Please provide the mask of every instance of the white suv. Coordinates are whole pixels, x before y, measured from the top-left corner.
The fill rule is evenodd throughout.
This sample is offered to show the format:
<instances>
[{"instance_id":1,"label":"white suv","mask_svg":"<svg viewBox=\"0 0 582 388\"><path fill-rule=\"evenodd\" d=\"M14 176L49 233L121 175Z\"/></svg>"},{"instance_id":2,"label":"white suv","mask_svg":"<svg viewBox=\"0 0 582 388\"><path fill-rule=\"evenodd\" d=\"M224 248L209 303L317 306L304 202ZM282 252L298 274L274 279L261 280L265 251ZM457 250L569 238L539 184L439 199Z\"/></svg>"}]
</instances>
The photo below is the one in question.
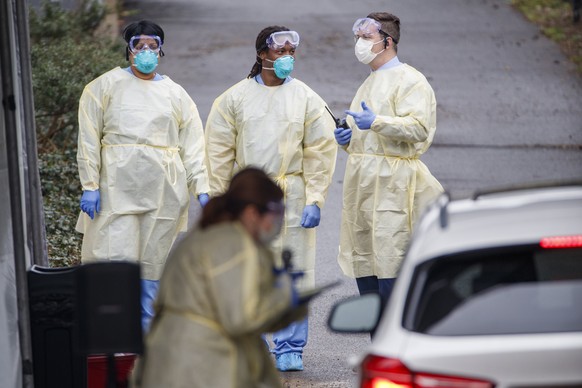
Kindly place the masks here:
<instances>
[{"instance_id":1,"label":"white suv","mask_svg":"<svg viewBox=\"0 0 582 388\"><path fill-rule=\"evenodd\" d=\"M417 227L391 296L383 312L378 295L371 294L341 302L335 306L329 318L329 327L336 332L358 332L375 330L371 345L359 359L361 388L408 387L520 387L582 387L582 181L575 184L483 192L470 199L449 201L445 194L425 212Z\"/></svg>"}]
</instances>

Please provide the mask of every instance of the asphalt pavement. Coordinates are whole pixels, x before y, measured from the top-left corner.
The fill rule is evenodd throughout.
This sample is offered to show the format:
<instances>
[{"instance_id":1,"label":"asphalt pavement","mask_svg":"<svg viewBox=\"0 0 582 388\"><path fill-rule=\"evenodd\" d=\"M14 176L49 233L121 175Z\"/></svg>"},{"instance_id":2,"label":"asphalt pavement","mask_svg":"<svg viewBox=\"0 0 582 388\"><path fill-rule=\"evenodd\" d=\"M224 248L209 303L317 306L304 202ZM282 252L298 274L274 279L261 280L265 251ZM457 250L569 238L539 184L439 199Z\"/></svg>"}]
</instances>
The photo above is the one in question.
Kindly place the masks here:
<instances>
[{"instance_id":1,"label":"asphalt pavement","mask_svg":"<svg viewBox=\"0 0 582 388\"><path fill-rule=\"evenodd\" d=\"M555 44L546 38L505 0L360 0L293 0L184 0L180 1L130 1L123 3L129 19L150 18L163 26L166 35L165 52L159 70L183 86L195 101L204 122L213 101L220 93L248 75L254 61L254 46L258 31L269 25L283 25L300 32L301 40L293 76L305 82L323 97L338 117L348 107L355 92L369 72L369 68L357 62L353 53L352 23L374 11L390 11L401 18L401 37L398 54L400 60L415 67L427 76L437 96L437 131L433 145L422 159L453 198L467 197L477 189L550 180L582 178L582 79ZM315 300L311 305L309 341L304 354L305 371L280 374L287 387L350 387L357 378L348 360L363 351L369 342L368 335L342 335L331 333L326 329L327 316L334 302L357 293L354 281L343 277L336 262L341 208L341 194L346 154L340 150L333 182L318 230L316 277L317 284L343 278L344 283ZM190 221L194 223L199 213L197 201L192 203Z\"/></svg>"}]
</instances>

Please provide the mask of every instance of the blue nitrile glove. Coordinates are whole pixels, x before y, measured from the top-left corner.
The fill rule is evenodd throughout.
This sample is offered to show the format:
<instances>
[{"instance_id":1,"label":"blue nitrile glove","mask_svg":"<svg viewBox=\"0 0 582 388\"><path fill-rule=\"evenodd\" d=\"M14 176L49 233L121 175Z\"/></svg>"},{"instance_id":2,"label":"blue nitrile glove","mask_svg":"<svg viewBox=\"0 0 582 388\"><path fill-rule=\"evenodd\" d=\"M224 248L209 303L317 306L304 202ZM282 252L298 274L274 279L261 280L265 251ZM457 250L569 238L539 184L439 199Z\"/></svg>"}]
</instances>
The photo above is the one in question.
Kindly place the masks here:
<instances>
[{"instance_id":1,"label":"blue nitrile glove","mask_svg":"<svg viewBox=\"0 0 582 388\"><path fill-rule=\"evenodd\" d=\"M281 287L283 283L279 280L279 276L289 276L291 279L291 302L293 308L299 305L299 294L297 290L296 283L298 279L304 275L304 273L300 271L298 272L289 272L283 268L275 268L274 266L273 271L276 276L275 287Z\"/></svg>"},{"instance_id":2,"label":"blue nitrile glove","mask_svg":"<svg viewBox=\"0 0 582 388\"><path fill-rule=\"evenodd\" d=\"M80 207L82 211L89 215L92 220L94 217L94 213L100 213L100 194L99 190L92 191L86 190L88 191L84 191L82 197L80 201Z\"/></svg>"},{"instance_id":3,"label":"blue nitrile glove","mask_svg":"<svg viewBox=\"0 0 582 388\"><path fill-rule=\"evenodd\" d=\"M293 283L291 290L291 307L297 307L300 303L299 294L297 289Z\"/></svg>"},{"instance_id":4,"label":"blue nitrile glove","mask_svg":"<svg viewBox=\"0 0 582 388\"><path fill-rule=\"evenodd\" d=\"M345 113L353 117L355 122L359 129L370 129L371 126L376 117L376 115L369 108L363 100L361 104L363 111L361 112L355 112L348 110L345 111Z\"/></svg>"},{"instance_id":5,"label":"blue nitrile glove","mask_svg":"<svg viewBox=\"0 0 582 388\"><path fill-rule=\"evenodd\" d=\"M294 282L295 282L299 279L304 276L304 272L302 271L294 271L289 273L293 281Z\"/></svg>"},{"instance_id":6,"label":"blue nitrile glove","mask_svg":"<svg viewBox=\"0 0 582 388\"><path fill-rule=\"evenodd\" d=\"M304 208L301 221L301 226L305 228L312 228L318 226L320 222L320 208L315 204L311 204L313 205L308 205Z\"/></svg>"},{"instance_id":7,"label":"blue nitrile glove","mask_svg":"<svg viewBox=\"0 0 582 388\"><path fill-rule=\"evenodd\" d=\"M207 204L210 199L208 194L204 193L202 193L198 195L198 200L201 206L202 207L203 207Z\"/></svg>"},{"instance_id":8,"label":"blue nitrile glove","mask_svg":"<svg viewBox=\"0 0 582 388\"><path fill-rule=\"evenodd\" d=\"M335 138L337 143L342 146L347 144L351 141L352 132L351 128L345 128L339 127L341 128L336 128L334 131Z\"/></svg>"}]
</instances>

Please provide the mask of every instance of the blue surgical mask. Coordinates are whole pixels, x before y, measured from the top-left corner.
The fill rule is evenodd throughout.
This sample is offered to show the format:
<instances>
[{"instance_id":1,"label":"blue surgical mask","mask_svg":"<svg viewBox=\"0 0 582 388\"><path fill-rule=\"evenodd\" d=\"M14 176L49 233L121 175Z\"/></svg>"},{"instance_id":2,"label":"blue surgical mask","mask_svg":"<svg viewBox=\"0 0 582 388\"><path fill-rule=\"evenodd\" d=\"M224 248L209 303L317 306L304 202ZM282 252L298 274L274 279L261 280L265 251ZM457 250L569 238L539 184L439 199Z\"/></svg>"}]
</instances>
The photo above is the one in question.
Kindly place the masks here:
<instances>
[{"instance_id":1,"label":"blue surgical mask","mask_svg":"<svg viewBox=\"0 0 582 388\"><path fill-rule=\"evenodd\" d=\"M158 65L158 54L150 50L144 50L135 55L134 65L140 73L148 74L152 73Z\"/></svg>"},{"instance_id":2,"label":"blue surgical mask","mask_svg":"<svg viewBox=\"0 0 582 388\"><path fill-rule=\"evenodd\" d=\"M276 76L281 79L285 79L290 75L293 70L294 66L294 62L295 60L293 56L288 55L277 58L274 62L265 58L265 60L273 63L273 68L262 67L263 69L274 70Z\"/></svg>"}]
</instances>

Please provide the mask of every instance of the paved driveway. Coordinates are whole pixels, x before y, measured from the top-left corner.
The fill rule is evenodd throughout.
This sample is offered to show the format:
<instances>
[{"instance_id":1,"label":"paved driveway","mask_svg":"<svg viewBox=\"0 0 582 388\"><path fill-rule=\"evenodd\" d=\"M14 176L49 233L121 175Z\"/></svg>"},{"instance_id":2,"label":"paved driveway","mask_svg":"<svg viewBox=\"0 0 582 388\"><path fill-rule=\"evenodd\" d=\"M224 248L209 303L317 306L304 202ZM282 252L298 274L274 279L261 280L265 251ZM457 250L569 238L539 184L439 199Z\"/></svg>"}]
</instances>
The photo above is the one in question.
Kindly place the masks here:
<instances>
[{"instance_id":1,"label":"paved driveway","mask_svg":"<svg viewBox=\"0 0 582 388\"><path fill-rule=\"evenodd\" d=\"M136 11L130 18L148 18L162 24L166 33L165 53L160 70L185 87L197 104L204 122L215 97L248 74L254 61L254 44L258 32L267 25L279 24L297 30L302 38L293 75L307 83L323 97L338 116L348 107L357 88L369 72L367 67L358 63L353 54L352 22L372 11L390 11L401 17L402 33L398 58L422 71L435 89L438 103L437 132L433 146L423 159L434 174L454 197L466 197L478 188L524 182L582 177L582 82L557 47L502 0L418 0L396 1L298 0L290 1L244 0L179 1L126 1L126 8ZM356 378L346 360L363 349L369 341L367 335L346 336L329 333L324 325L332 303L357 292L352 280L346 279L345 283L314 302L311 309L309 344L305 350L305 371L282 374L285 384L294 387L347 387ZM341 205L341 189L346 155L340 151L333 184L318 232L317 282L343 278L336 263ZM198 205L193 203L191 222L198 216Z\"/></svg>"}]
</instances>

